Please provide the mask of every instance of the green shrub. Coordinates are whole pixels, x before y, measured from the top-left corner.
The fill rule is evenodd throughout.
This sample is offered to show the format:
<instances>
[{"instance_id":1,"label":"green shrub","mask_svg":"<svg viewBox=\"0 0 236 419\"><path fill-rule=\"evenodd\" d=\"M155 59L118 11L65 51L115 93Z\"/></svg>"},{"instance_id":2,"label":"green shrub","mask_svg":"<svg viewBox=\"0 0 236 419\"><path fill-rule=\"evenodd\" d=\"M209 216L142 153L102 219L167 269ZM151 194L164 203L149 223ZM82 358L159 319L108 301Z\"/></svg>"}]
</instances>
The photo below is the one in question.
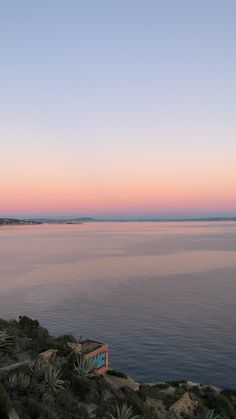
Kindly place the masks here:
<instances>
[{"instance_id":1,"label":"green shrub","mask_svg":"<svg viewBox=\"0 0 236 419\"><path fill-rule=\"evenodd\" d=\"M174 380L170 381L168 381L165 383L169 386L176 387L178 387L182 384L187 384L187 381L185 380Z\"/></svg>"},{"instance_id":2,"label":"green shrub","mask_svg":"<svg viewBox=\"0 0 236 419\"><path fill-rule=\"evenodd\" d=\"M167 409L179 399L184 392L184 390L180 391L178 395L166 394L165 393L161 391L159 387L155 385L153 386L144 385L140 385L140 387L138 393L143 400L144 400L148 397L155 399L160 400L163 402Z\"/></svg>"},{"instance_id":3,"label":"green shrub","mask_svg":"<svg viewBox=\"0 0 236 419\"><path fill-rule=\"evenodd\" d=\"M50 349L52 339L49 334L47 329L40 326L38 320L33 320L26 316L20 316L18 326L19 324L19 329L23 332L24 336L25 338L25 336L31 339L31 341L29 341L29 349L35 350L41 352Z\"/></svg>"},{"instance_id":4,"label":"green shrub","mask_svg":"<svg viewBox=\"0 0 236 419\"><path fill-rule=\"evenodd\" d=\"M23 330L27 335L27 336L31 336L39 327L40 326L38 320L34 320L26 316L19 316L19 328Z\"/></svg>"},{"instance_id":5,"label":"green shrub","mask_svg":"<svg viewBox=\"0 0 236 419\"><path fill-rule=\"evenodd\" d=\"M72 335L68 334L64 335L60 335L62 336L52 338L51 343L53 348L57 349L58 351L58 355L68 357L72 351L73 350L69 347L68 342L72 342L75 343L77 342L76 338Z\"/></svg>"},{"instance_id":6,"label":"green shrub","mask_svg":"<svg viewBox=\"0 0 236 419\"><path fill-rule=\"evenodd\" d=\"M170 384L169 384L165 382L160 382L162 383L157 383L156 386L157 388L162 389L166 389L170 387Z\"/></svg>"},{"instance_id":7,"label":"green shrub","mask_svg":"<svg viewBox=\"0 0 236 419\"><path fill-rule=\"evenodd\" d=\"M97 418L101 419L104 418L105 414L108 412L107 403L106 403L103 401L101 401L95 411L96 417Z\"/></svg>"},{"instance_id":8,"label":"green shrub","mask_svg":"<svg viewBox=\"0 0 236 419\"><path fill-rule=\"evenodd\" d=\"M57 415L51 410L46 406L32 399L27 403L26 407L25 405L25 410L31 419L40 419L38 418L47 419L57 419Z\"/></svg>"},{"instance_id":9,"label":"green shrub","mask_svg":"<svg viewBox=\"0 0 236 419\"><path fill-rule=\"evenodd\" d=\"M67 362L64 363L61 367L62 374L62 378L66 381L70 381L71 379L71 377L74 372L73 367L73 363L71 363L67 361Z\"/></svg>"},{"instance_id":10,"label":"green shrub","mask_svg":"<svg viewBox=\"0 0 236 419\"><path fill-rule=\"evenodd\" d=\"M4 319L0 319L0 329L10 328L9 327L9 321L8 321Z\"/></svg>"},{"instance_id":11,"label":"green shrub","mask_svg":"<svg viewBox=\"0 0 236 419\"><path fill-rule=\"evenodd\" d=\"M224 415L231 418L236 418L236 414L234 408L232 404L224 395L220 394L210 394L204 397L205 405L211 410L217 411L216 412L216 413Z\"/></svg>"},{"instance_id":12,"label":"green shrub","mask_svg":"<svg viewBox=\"0 0 236 419\"><path fill-rule=\"evenodd\" d=\"M8 418L7 414L11 407L11 403L8 395L2 383L0 381L0 418L3 419Z\"/></svg>"},{"instance_id":13,"label":"green shrub","mask_svg":"<svg viewBox=\"0 0 236 419\"><path fill-rule=\"evenodd\" d=\"M58 342L59 346L61 344L65 344L65 343L67 344L68 342L77 343L77 339L72 335L70 334L67 334L59 336L55 338L54 338L56 342Z\"/></svg>"},{"instance_id":14,"label":"green shrub","mask_svg":"<svg viewBox=\"0 0 236 419\"><path fill-rule=\"evenodd\" d=\"M143 400L135 393L130 391L128 396L126 400L128 405L131 406L132 406L132 410L133 410L135 414L143 414L145 410L145 408Z\"/></svg>"},{"instance_id":15,"label":"green shrub","mask_svg":"<svg viewBox=\"0 0 236 419\"><path fill-rule=\"evenodd\" d=\"M133 411L137 416L137 414L142 416L139 417L150 419L158 419L158 416L155 411L154 407L150 405L146 402L140 397L138 392L135 392L127 388L124 388L123 391L126 395L126 402L128 406L132 406Z\"/></svg>"},{"instance_id":16,"label":"green shrub","mask_svg":"<svg viewBox=\"0 0 236 419\"><path fill-rule=\"evenodd\" d=\"M88 419L90 418L88 410L86 406L82 404L81 403L78 407L77 414L81 419Z\"/></svg>"},{"instance_id":17,"label":"green shrub","mask_svg":"<svg viewBox=\"0 0 236 419\"><path fill-rule=\"evenodd\" d=\"M236 390L235 390L226 389L222 391L221 394L223 396L228 400L229 400L232 405L236 411Z\"/></svg>"},{"instance_id":18,"label":"green shrub","mask_svg":"<svg viewBox=\"0 0 236 419\"><path fill-rule=\"evenodd\" d=\"M146 419L159 419L159 417L155 410L156 409L152 406L145 406L144 413L144 414L143 418Z\"/></svg>"},{"instance_id":19,"label":"green shrub","mask_svg":"<svg viewBox=\"0 0 236 419\"><path fill-rule=\"evenodd\" d=\"M71 386L74 393L78 396L84 401L88 392L90 392L91 388L91 386L90 381L84 378L82 378L74 374L71 377Z\"/></svg>"}]
</instances>

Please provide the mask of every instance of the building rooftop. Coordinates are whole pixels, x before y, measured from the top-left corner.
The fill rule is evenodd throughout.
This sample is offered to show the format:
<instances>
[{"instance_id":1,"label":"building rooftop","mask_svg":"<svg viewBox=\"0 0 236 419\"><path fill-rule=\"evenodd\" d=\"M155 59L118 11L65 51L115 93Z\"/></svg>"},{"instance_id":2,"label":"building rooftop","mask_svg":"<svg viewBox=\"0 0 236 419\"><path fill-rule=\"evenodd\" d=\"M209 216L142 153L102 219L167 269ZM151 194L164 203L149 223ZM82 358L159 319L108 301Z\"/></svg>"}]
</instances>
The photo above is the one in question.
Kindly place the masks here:
<instances>
[{"instance_id":1,"label":"building rooftop","mask_svg":"<svg viewBox=\"0 0 236 419\"><path fill-rule=\"evenodd\" d=\"M82 353L88 353L93 351L105 345L104 344L104 343L99 342L87 339L87 340L82 341L80 342L81 346L81 349Z\"/></svg>"}]
</instances>

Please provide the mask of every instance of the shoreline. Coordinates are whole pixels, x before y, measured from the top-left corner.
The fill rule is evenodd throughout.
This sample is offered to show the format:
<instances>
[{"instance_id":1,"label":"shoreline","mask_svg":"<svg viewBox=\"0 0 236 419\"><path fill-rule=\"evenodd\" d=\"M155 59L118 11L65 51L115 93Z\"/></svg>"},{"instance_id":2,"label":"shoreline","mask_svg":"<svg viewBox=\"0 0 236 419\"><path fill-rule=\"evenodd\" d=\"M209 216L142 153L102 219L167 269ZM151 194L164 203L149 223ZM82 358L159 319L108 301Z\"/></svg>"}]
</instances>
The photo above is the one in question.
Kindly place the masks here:
<instances>
[{"instance_id":1,"label":"shoreline","mask_svg":"<svg viewBox=\"0 0 236 419\"><path fill-rule=\"evenodd\" d=\"M61 219L57 218L53 219L37 218L28 219L0 218L0 226L32 225L52 224L55 225L77 225L97 223L176 223L207 222L211 223L216 222L236 222L236 217L211 217L209 218L173 218L153 219L146 218L128 219L81 219L65 218Z\"/></svg>"},{"instance_id":2,"label":"shoreline","mask_svg":"<svg viewBox=\"0 0 236 419\"><path fill-rule=\"evenodd\" d=\"M140 383L123 373L112 369L108 364L108 345L87 339L83 341L75 339L72 335L52 336L37 321L21 315L18 320L7 321L0 318L0 418L6 419L27 417L63 419L77 417L87 419L111 418L120 419L119 413L128 409L134 416L129 416L130 419L136 417L150 419L188 418L192 417L205 418L214 418L217 413L222 418L236 418L236 389L224 389L211 385L205 385L185 380L148 383ZM70 401L65 397L66 394L70 394ZM30 417L33 408L34 415ZM51 414L55 416L46 416Z\"/></svg>"}]
</instances>

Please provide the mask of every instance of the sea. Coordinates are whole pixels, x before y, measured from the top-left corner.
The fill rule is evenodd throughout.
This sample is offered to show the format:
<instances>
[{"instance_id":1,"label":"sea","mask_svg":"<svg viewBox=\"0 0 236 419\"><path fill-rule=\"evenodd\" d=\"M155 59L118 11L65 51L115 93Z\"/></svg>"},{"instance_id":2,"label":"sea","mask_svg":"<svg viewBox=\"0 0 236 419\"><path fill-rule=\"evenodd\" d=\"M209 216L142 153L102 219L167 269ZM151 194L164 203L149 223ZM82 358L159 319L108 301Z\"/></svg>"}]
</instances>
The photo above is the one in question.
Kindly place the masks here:
<instances>
[{"instance_id":1,"label":"sea","mask_svg":"<svg viewBox=\"0 0 236 419\"><path fill-rule=\"evenodd\" d=\"M156 382L170 380L187 380L228 388L236 388L236 222L216 222L187 221L183 222L91 222L80 224L56 224L0 226L0 317L10 319L25 315L36 318L55 335L71 333L78 338L90 338L109 344L109 366L126 373L141 382Z\"/></svg>"}]
</instances>

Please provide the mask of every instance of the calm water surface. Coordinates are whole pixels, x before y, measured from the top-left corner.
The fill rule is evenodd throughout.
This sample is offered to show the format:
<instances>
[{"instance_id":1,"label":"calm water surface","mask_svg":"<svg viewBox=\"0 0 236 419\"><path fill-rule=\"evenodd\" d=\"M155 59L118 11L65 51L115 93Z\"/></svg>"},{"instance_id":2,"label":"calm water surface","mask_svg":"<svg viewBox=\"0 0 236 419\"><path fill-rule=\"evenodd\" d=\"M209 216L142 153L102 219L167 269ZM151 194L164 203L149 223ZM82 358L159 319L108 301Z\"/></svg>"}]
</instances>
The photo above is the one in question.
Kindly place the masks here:
<instances>
[{"instance_id":1,"label":"calm water surface","mask_svg":"<svg viewBox=\"0 0 236 419\"><path fill-rule=\"evenodd\" d=\"M110 359L113 367L127 372L139 380L150 382L171 379L187 379L215 385L236 387L236 223L225 222L213 223L198 222L164 223L111 223L74 225L53 225L0 227L0 317L12 318L24 313L38 319L54 334L71 333L106 341L110 348Z\"/></svg>"}]
</instances>

